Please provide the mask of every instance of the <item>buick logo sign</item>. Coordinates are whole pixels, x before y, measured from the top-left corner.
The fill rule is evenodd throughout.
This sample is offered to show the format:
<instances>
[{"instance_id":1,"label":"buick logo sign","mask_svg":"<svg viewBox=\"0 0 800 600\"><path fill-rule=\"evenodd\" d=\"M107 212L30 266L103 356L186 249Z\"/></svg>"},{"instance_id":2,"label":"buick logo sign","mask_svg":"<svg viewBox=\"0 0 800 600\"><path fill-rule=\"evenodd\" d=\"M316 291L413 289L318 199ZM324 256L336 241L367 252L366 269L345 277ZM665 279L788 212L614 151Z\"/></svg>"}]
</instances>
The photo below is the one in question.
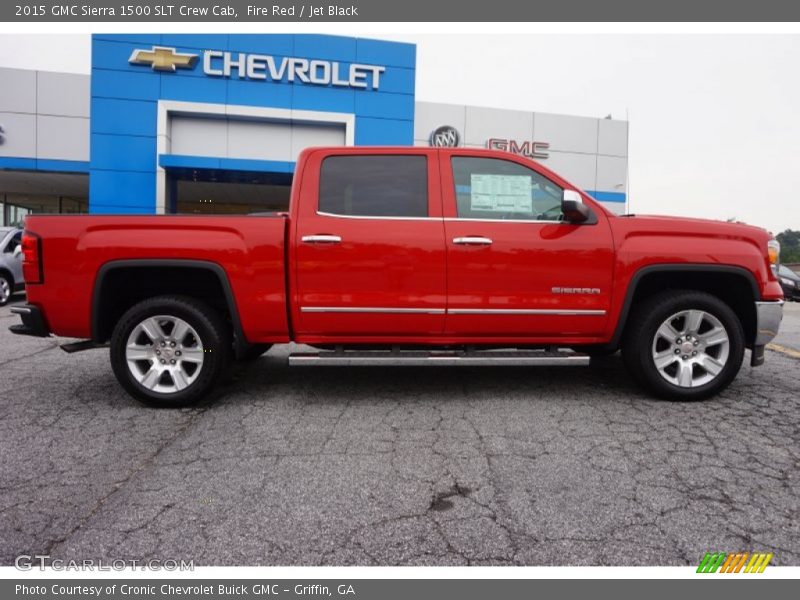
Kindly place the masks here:
<instances>
[{"instance_id":1,"label":"buick logo sign","mask_svg":"<svg viewBox=\"0 0 800 600\"><path fill-rule=\"evenodd\" d=\"M447 125L445 126L441 126L431 133L430 140L430 146L437 147L458 147L460 144L460 136L458 131L452 126Z\"/></svg>"}]
</instances>

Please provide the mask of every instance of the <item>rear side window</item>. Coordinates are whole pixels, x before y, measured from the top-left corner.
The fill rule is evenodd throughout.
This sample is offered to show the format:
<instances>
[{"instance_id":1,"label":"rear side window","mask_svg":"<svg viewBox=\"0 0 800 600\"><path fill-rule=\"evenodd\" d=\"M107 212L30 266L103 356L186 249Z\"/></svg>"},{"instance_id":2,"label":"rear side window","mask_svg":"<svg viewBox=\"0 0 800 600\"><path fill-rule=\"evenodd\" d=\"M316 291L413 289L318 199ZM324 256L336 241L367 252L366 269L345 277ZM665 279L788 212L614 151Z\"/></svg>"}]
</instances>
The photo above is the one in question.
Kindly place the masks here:
<instances>
[{"instance_id":1,"label":"rear side window","mask_svg":"<svg viewBox=\"0 0 800 600\"><path fill-rule=\"evenodd\" d=\"M319 211L327 213L349 216L384 217L428 217L428 197L427 156L377 155L370 156L348 155L327 157L323 160L320 177Z\"/></svg>"}]
</instances>

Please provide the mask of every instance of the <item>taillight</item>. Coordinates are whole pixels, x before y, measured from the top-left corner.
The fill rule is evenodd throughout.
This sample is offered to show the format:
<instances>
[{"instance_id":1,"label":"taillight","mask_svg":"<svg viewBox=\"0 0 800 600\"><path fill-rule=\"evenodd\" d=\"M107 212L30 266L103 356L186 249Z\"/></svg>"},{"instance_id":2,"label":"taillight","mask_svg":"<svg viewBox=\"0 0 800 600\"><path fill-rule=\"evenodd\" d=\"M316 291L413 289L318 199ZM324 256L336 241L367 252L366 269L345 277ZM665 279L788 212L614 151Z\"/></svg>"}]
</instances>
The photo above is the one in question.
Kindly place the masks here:
<instances>
[{"instance_id":1,"label":"taillight","mask_svg":"<svg viewBox=\"0 0 800 600\"><path fill-rule=\"evenodd\" d=\"M23 262L22 264L23 274L26 284L37 284L43 282L41 247L41 241L38 235L25 231L23 234L21 243L23 256Z\"/></svg>"}]
</instances>

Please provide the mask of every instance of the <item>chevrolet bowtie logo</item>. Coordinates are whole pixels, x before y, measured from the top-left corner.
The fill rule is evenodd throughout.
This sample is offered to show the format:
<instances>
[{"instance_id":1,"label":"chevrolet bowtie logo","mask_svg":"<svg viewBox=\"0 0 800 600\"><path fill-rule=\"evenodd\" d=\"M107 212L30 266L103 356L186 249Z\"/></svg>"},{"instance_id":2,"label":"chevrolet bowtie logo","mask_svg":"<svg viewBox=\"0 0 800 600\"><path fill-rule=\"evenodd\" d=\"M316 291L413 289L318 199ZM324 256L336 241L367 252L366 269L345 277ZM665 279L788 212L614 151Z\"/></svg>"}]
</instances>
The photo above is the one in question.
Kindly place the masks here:
<instances>
[{"instance_id":1,"label":"chevrolet bowtie logo","mask_svg":"<svg viewBox=\"0 0 800 600\"><path fill-rule=\"evenodd\" d=\"M153 70L175 72L177 68L189 69L193 68L198 58L198 54L181 53L177 52L175 48L155 46L150 50L138 49L134 51L129 59L129 63L137 65L150 65Z\"/></svg>"}]
</instances>

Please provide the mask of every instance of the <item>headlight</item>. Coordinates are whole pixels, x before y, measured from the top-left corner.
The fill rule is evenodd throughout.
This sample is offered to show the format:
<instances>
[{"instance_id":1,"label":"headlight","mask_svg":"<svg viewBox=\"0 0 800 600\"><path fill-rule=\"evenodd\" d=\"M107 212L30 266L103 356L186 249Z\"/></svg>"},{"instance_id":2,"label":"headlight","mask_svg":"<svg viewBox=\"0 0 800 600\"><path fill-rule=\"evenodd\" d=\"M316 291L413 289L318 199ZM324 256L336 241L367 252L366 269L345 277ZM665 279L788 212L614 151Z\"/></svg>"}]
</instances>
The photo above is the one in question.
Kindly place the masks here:
<instances>
[{"instance_id":1,"label":"headlight","mask_svg":"<svg viewBox=\"0 0 800 600\"><path fill-rule=\"evenodd\" d=\"M780 277L780 281L785 285L789 287L796 287L796 282L788 278Z\"/></svg>"},{"instance_id":2,"label":"headlight","mask_svg":"<svg viewBox=\"0 0 800 600\"><path fill-rule=\"evenodd\" d=\"M780 246L779 242L775 239L770 239L767 246L769 261L770 265L776 266L779 262L780 250Z\"/></svg>"}]
</instances>

